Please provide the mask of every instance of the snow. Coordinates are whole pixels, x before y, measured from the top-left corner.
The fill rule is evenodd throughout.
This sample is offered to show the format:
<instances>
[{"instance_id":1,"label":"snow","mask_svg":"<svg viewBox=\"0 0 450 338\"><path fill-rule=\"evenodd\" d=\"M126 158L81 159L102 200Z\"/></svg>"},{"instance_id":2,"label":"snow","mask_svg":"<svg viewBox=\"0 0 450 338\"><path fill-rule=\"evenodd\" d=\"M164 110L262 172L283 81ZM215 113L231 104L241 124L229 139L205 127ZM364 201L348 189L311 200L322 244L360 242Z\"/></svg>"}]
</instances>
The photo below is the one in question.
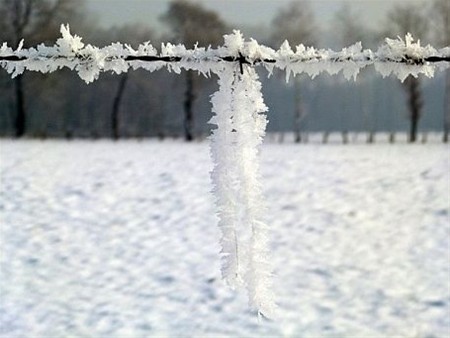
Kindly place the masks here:
<instances>
[{"instance_id":1,"label":"snow","mask_svg":"<svg viewBox=\"0 0 450 338\"><path fill-rule=\"evenodd\" d=\"M260 320L248 310L246 295L228 289L220 277L219 231L209 175L213 167L207 143L186 144L173 141L112 142L106 141L2 141L0 145L1 200L0 336L5 337L93 336L100 337L203 336L360 337L446 337L449 333L450 318L449 261L450 238L449 210L450 168L448 147L440 144L304 145L263 144L260 156L263 187L268 206L267 222L271 227L270 245L275 269L274 287L279 308L277 321Z\"/></svg>"}]
</instances>

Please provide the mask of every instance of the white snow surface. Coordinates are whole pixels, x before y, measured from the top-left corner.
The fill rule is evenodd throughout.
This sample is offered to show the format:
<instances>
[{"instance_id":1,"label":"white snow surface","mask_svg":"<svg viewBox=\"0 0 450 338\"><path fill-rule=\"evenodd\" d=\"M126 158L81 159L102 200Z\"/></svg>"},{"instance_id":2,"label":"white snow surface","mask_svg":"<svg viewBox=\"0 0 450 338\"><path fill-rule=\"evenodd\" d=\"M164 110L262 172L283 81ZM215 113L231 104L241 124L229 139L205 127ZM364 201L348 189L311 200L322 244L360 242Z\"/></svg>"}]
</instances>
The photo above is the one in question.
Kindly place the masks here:
<instances>
[{"instance_id":1,"label":"white snow surface","mask_svg":"<svg viewBox=\"0 0 450 338\"><path fill-rule=\"evenodd\" d=\"M450 233L449 214L450 168L448 147L439 144L315 145L295 145L263 144L260 157L263 188L269 208L267 221L271 228L270 248L275 270L274 288L279 308L277 321L262 320L248 310L246 295L227 288L220 275L220 235L209 173L213 168L207 143L141 141L112 142L106 141L1 141L0 145L1 196L0 201L1 242L0 299L0 337L111 337L212 336L235 337L251 336L304 337L448 337L450 330Z\"/></svg>"}]
</instances>

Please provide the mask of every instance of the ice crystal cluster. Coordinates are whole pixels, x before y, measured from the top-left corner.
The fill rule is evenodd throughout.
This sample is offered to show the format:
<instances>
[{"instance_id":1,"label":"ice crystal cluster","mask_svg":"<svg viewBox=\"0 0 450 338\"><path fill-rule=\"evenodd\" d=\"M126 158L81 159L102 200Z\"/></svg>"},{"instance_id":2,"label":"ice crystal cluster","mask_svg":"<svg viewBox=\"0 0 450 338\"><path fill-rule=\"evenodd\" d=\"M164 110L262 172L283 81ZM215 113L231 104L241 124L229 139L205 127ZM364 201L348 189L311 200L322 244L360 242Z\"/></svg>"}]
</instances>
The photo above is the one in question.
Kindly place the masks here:
<instances>
[{"instance_id":1,"label":"ice crystal cluster","mask_svg":"<svg viewBox=\"0 0 450 338\"><path fill-rule=\"evenodd\" d=\"M136 48L120 43L114 43L103 48L84 44L79 36L70 34L69 26L61 26L61 36L53 46L40 45L35 48L23 49L23 40L15 51L5 43L0 47L0 66L15 78L26 70L48 73L66 67L77 72L81 79L88 83L98 79L100 72L124 73L131 69L143 68L151 72L164 67L178 74L183 69L196 71L206 76L212 73L218 75L219 89L211 98L214 115L209 123L216 125L210 139L214 168L211 174L215 194L221 232L222 262L222 277L230 286L247 288L250 306L266 317L274 317L276 308L272 286L272 268L270 262L269 228L265 221L266 207L264 201L259 170L259 148L263 139L267 122L265 113L267 109L261 93L261 84L253 66L263 66L270 75L275 68L285 71L287 81L290 76L305 73L313 78L324 71L332 75L342 72L346 79L355 79L361 69L372 64L382 76L394 75L402 81L409 75L417 77L420 73L431 78L436 70L449 68L449 61L429 62L430 58L447 59L450 55L450 47L437 50L430 46L421 46L419 41L415 42L409 33L404 39L386 39L384 44L375 52L363 49L360 42L338 52L299 45L293 50L286 40L277 51L259 44L254 40L246 41L239 31L224 36L224 45L215 49L195 47L189 50L182 45L162 44L160 52L147 41Z\"/></svg>"}]
</instances>

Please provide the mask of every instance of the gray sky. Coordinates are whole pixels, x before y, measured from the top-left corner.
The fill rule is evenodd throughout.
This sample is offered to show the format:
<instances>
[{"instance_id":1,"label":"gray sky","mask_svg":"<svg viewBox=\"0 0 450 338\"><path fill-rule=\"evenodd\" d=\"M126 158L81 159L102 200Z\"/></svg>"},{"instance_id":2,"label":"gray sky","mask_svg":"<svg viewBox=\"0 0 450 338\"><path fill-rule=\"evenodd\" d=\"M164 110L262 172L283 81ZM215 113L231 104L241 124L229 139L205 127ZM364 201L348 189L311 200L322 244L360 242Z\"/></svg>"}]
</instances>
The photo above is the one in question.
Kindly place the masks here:
<instances>
[{"instance_id":1,"label":"gray sky","mask_svg":"<svg viewBox=\"0 0 450 338\"><path fill-rule=\"evenodd\" d=\"M104 26L119 25L139 22L158 29L159 24L158 19L167 9L169 0L87 0L88 8L92 15ZM275 13L292 0L195 0L208 8L217 11L226 21L236 28L243 26L258 26L269 25ZM427 0L354 0L348 1L356 13L360 14L369 28L373 28L380 24L384 13L395 4L421 2L425 4ZM330 23L334 13L342 5L343 0L322 0L320 1L311 1L316 15L317 22L324 26Z\"/></svg>"}]
</instances>

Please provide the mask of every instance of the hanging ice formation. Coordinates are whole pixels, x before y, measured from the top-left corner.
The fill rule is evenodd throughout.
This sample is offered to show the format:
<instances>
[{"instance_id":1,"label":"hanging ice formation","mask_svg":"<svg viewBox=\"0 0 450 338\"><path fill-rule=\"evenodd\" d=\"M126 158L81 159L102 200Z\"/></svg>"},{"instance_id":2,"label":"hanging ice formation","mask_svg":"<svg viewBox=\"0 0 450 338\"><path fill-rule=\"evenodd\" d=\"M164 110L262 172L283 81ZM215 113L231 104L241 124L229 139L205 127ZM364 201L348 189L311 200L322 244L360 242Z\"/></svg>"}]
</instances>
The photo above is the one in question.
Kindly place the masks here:
<instances>
[{"instance_id":1,"label":"hanging ice formation","mask_svg":"<svg viewBox=\"0 0 450 338\"><path fill-rule=\"evenodd\" d=\"M262 141L267 121L264 113L267 109L261 94L261 86L254 68L244 69L243 73L226 69L219 73L219 91L212 96L213 111L215 115L210 122L217 125L211 137L211 152L215 165L211 175L218 208L219 224L222 234L221 242L222 248L222 277L232 287L247 287L250 305L266 317L272 317L275 308L271 285L271 270L269 261L268 234L268 227L264 220L265 207L259 173L258 148Z\"/></svg>"},{"instance_id":2,"label":"hanging ice formation","mask_svg":"<svg viewBox=\"0 0 450 338\"><path fill-rule=\"evenodd\" d=\"M268 227L264 220L265 206L260 180L258 147L262 142L267 122L265 114L267 107L264 103L261 91L261 84L253 67L243 68L227 64L218 72L219 80L219 89L211 99L215 115L209 122L217 126L211 137L211 152L215 165L211 174L218 211L222 250L222 277L232 288L245 287L248 293L249 305L265 317L273 317L275 310L275 305L271 277L272 272L269 258Z\"/></svg>"}]
</instances>

